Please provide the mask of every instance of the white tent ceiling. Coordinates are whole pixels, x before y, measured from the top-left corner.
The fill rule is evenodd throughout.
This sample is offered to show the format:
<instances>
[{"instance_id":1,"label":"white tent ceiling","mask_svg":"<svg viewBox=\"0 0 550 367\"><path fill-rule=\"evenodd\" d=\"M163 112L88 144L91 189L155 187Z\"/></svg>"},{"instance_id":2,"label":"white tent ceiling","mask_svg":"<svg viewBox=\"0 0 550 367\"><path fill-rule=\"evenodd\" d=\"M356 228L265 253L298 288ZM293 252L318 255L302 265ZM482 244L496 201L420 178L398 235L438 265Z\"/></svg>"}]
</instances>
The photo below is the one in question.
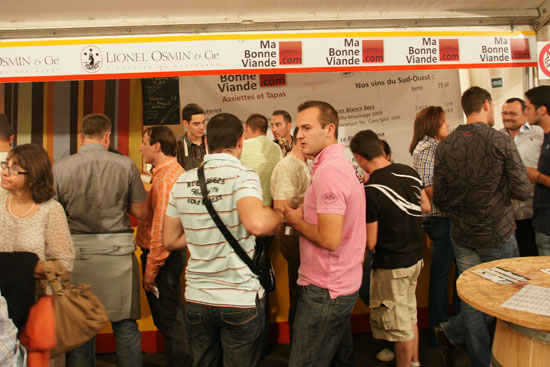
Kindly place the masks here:
<instances>
[{"instance_id":1,"label":"white tent ceiling","mask_svg":"<svg viewBox=\"0 0 550 367\"><path fill-rule=\"evenodd\" d=\"M4 0L0 12L0 39L35 37L169 33L186 33L232 31L268 31L282 30L411 27L470 26L501 26L530 25L537 30L545 24L550 16L550 0L386 0L382 1L362 0L241 0L217 1L193 0L100 0L86 1L64 0Z\"/></svg>"}]
</instances>

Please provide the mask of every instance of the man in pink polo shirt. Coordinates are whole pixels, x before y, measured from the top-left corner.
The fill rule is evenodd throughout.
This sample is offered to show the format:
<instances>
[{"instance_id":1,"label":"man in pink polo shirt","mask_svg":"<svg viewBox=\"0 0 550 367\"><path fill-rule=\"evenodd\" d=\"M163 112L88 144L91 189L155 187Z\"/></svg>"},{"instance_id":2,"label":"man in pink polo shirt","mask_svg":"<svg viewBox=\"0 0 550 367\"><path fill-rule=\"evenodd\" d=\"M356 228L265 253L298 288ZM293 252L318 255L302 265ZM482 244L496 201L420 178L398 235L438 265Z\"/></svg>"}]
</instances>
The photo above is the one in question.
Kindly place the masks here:
<instances>
[{"instance_id":1,"label":"man in pink polo shirt","mask_svg":"<svg viewBox=\"0 0 550 367\"><path fill-rule=\"evenodd\" d=\"M344 154L345 146L338 143L338 113L329 103L317 101L307 101L298 107L297 125L299 129L297 138L305 155L316 157L312 166L311 181L306 193L303 206L295 210L289 207L285 209L286 220L300 233L300 264L298 282L300 292L294 324L294 337L292 345L289 366L354 366L352 337L350 327L350 316L357 297L362 278L362 264L366 243L366 205L363 185L354 167Z\"/></svg>"}]
</instances>

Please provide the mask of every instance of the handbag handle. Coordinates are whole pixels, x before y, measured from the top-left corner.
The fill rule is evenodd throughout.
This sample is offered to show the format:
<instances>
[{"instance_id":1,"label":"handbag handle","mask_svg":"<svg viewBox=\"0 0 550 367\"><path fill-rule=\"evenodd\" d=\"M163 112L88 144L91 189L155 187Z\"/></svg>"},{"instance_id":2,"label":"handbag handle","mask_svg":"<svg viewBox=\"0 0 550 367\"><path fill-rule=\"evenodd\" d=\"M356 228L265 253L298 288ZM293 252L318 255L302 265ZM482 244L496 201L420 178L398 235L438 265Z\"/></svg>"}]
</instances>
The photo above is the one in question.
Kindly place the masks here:
<instances>
[{"instance_id":1,"label":"handbag handle","mask_svg":"<svg viewBox=\"0 0 550 367\"><path fill-rule=\"evenodd\" d=\"M45 275L48 282L54 292L57 293L61 292L64 289L70 289L75 287L70 281L65 268L57 259L52 261L47 261L43 262L43 266Z\"/></svg>"},{"instance_id":2,"label":"handbag handle","mask_svg":"<svg viewBox=\"0 0 550 367\"><path fill-rule=\"evenodd\" d=\"M255 275L260 276L260 272L257 266L240 245L233 235L227 228L214 208L208 195L204 170L204 163L198 169L198 179L203 200L203 202L216 225L235 252L239 257L250 269Z\"/></svg>"}]
</instances>

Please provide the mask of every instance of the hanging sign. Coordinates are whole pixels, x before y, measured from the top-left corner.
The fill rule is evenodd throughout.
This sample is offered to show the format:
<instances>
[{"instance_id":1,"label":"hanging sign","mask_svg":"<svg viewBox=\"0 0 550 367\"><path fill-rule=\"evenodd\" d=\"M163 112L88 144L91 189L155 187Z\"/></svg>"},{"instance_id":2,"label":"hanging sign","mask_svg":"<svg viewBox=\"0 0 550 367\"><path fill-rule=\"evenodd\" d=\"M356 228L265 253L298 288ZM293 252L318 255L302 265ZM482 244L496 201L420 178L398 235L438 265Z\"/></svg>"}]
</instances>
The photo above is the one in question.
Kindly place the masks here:
<instances>
[{"instance_id":1,"label":"hanging sign","mask_svg":"<svg viewBox=\"0 0 550 367\"><path fill-rule=\"evenodd\" d=\"M455 32L448 31L432 32L412 32L408 31L380 32L359 31L252 33L230 33L199 35L149 36L12 41L0 41L0 82L51 80L106 79L180 76L189 75L332 72L339 71L412 70L537 66L535 33L531 31Z\"/></svg>"}]
</instances>

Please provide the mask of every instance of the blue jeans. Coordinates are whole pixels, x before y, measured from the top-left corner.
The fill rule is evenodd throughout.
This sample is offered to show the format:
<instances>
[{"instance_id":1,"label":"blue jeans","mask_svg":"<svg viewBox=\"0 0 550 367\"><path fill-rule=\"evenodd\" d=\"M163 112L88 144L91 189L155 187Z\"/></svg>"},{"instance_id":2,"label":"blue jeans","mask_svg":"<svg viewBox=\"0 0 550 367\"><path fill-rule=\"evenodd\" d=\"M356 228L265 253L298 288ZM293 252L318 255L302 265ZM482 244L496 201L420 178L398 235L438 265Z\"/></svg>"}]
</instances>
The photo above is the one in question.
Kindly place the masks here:
<instances>
[{"instance_id":1,"label":"blue jeans","mask_svg":"<svg viewBox=\"0 0 550 367\"><path fill-rule=\"evenodd\" d=\"M315 367L334 366L355 366L353 351L353 341L350 326L351 313L358 295L358 291L350 295L339 297L331 300L328 290L311 285L306 286L300 286L297 310L294 322L294 337L291 348L289 367L302 367L311 366Z\"/></svg>"},{"instance_id":2,"label":"blue jeans","mask_svg":"<svg viewBox=\"0 0 550 367\"><path fill-rule=\"evenodd\" d=\"M535 232L535 234L536 244L539 256L550 256L550 235L540 232Z\"/></svg>"},{"instance_id":3,"label":"blue jeans","mask_svg":"<svg viewBox=\"0 0 550 367\"><path fill-rule=\"evenodd\" d=\"M112 323L113 332L116 340L117 367L137 367L142 366L141 339L141 335L136 320L130 319L127 319ZM95 337L70 351L68 367L96 367L95 354Z\"/></svg>"},{"instance_id":4,"label":"blue jeans","mask_svg":"<svg viewBox=\"0 0 550 367\"><path fill-rule=\"evenodd\" d=\"M188 302L186 304L186 324L194 367L218 367L222 365L226 367L254 367L259 365L262 349L262 339L265 315L264 300L257 300L256 306L248 308L218 307Z\"/></svg>"},{"instance_id":5,"label":"blue jeans","mask_svg":"<svg viewBox=\"0 0 550 367\"><path fill-rule=\"evenodd\" d=\"M435 326L449 319L448 289L449 277L454 261L454 255L453 246L450 237L450 219L447 217L427 217L422 219L423 227L432 244L432 252L429 291L429 298L430 344L435 347L437 346L437 339L433 330ZM458 313L460 309L460 300L457 294L455 285L458 274L455 274L455 278L453 281L453 315Z\"/></svg>"},{"instance_id":6,"label":"blue jeans","mask_svg":"<svg viewBox=\"0 0 550 367\"><path fill-rule=\"evenodd\" d=\"M486 325L487 322L493 318L479 311L462 301L460 314L456 316L451 317L449 321L443 324L444 331L450 341L455 347L465 343L469 354L472 367L489 367L490 363L491 345L490 337ZM519 256L518 246L514 235L511 235L501 246L492 248L484 248L480 249L465 247L452 240L457 264L458 272L461 273L474 266L482 263L500 259L510 258Z\"/></svg>"},{"instance_id":7,"label":"blue jeans","mask_svg":"<svg viewBox=\"0 0 550 367\"><path fill-rule=\"evenodd\" d=\"M184 308L180 283L180 276L184 269L185 257L185 253L181 250L171 252L164 265L160 269L155 279L159 292L160 297L157 299L152 292L145 292L153 319L155 325L162 333L164 337L165 354L168 367L186 367L192 365L185 322ZM149 251L148 249L142 249L141 260L143 274L145 272Z\"/></svg>"}]
</instances>

